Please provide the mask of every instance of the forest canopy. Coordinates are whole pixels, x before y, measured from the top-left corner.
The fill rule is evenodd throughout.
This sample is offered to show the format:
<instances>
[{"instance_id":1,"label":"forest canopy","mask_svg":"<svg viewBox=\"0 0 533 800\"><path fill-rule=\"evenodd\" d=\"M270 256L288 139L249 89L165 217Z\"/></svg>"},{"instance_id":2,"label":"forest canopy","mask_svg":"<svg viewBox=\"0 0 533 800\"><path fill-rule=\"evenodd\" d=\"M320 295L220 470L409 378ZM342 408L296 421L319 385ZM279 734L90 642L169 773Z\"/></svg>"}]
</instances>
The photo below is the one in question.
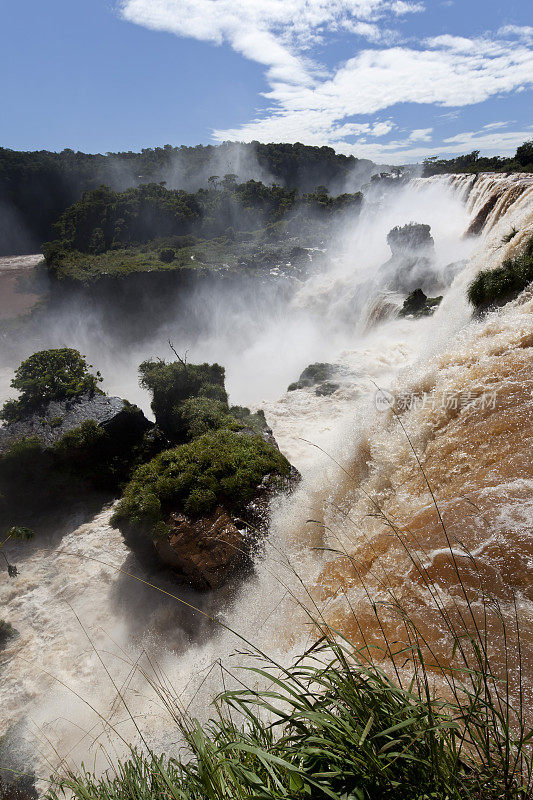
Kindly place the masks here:
<instances>
[{"instance_id":1,"label":"forest canopy","mask_svg":"<svg viewBox=\"0 0 533 800\"><path fill-rule=\"evenodd\" d=\"M229 142L219 145L144 148L140 153L124 152L101 154L88 154L67 149L59 153L47 151L24 152L0 148L0 255L18 252L36 252L43 242L53 238L53 226L61 214L85 192L96 190L103 184L118 192L145 184L166 182L169 188L183 189L192 193L210 186L209 179L233 173L237 182L245 182L252 178L267 184L274 183L305 193L312 191L316 185L326 185L333 194L352 191L377 171L372 161L338 154L331 147L313 147L300 144L262 144L255 142L247 144Z\"/></svg>"},{"instance_id":2,"label":"forest canopy","mask_svg":"<svg viewBox=\"0 0 533 800\"><path fill-rule=\"evenodd\" d=\"M326 187L318 186L313 192L301 195L297 191L274 184L269 186L253 179L239 185L234 175L228 174L221 179L213 176L209 189L201 189L194 193L168 189L162 185L153 183L119 192L104 186L86 193L63 213L55 226L57 238L43 247L49 268L58 276L64 275L64 265L73 263L80 254L96 256L106 253L124 253L125 260L132 260L126 249L159 240L164 244L158 252L161 265L172 264L177 251L191 246L199 239L208 241L220 236L231 243L237 234L251 235L250 231L261 231L264 238L272 240L316 231L321 222L326 226L333 213L358 213L362 202L362 193L330 195Z\"/></svg>"},{"instance_id":3,"label":"forest canopy","mask_svg":"<svg viewBox=\"0 0 533 800\"><path fill-rule=\"evenodd\" d=\"M496 156L492 157L480 156L480 152L476 150L468 154L461 155L449 160L432 157L425 159L423 163L423 178L438 174L454 173L503 172L533 172L533 139L524 143L518 147L513 157L504 157Z\"/></svg>"}]
</instances>

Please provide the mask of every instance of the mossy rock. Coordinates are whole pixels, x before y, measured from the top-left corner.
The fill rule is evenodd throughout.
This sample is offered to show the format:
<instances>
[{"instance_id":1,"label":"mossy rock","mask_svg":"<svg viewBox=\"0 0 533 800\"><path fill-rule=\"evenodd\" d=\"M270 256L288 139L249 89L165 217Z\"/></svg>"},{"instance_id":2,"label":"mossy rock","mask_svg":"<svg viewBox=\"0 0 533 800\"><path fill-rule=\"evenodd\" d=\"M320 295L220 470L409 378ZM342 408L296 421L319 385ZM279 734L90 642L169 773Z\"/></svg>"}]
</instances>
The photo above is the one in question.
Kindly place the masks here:
<instances>
[{"instance_id":1,"label":"mossy rock","mask_svg":"<svg viewBox=\"0 0 533 800\"><path fill-rule=\"evenodd\" d=\"M112 523L118 527L128 526L145 531L151 536L167 534L166 521L171 512L182 512L193 518L208 514L219 504L232 512L239 512L253 497L265 476L274 473L288 478L291 468L289 462L275 447L256 435L244 436L227 428L207 433L188 443L163 452L136 470L112 518Z\"/></svg>"},{"instance_id":2,"label":"mossy rock","mask_svg":"<svg viewBox=\"0 0 533 800\"><path fill-rule=\"evenodd\" d=\"M15 523L33 525L41 513L47 513L60 504L75 502L95 492L109 494L115 492L121 483L129 478L135 465L151 457L162 448L161 442L150 435L154 426L144 416L138 408L120 399L97 394L62 402L54 401L37 413L0 428L0 524L10 526ZM50 421L61 419L60 423L50 425Z\"/></svg>"},{"instance_id":3,"label":"mossy rock","mask_svg":"<svg viewBox=\"0 0 533 800\"><path fill-rule=\"evenodd\" d=\"M442 296L434 297L429 297L419 288L409 294L398 314L401 317L411 317L418 318L432 315L437 307L442 301Z\"/></svg>"},{"instance_id":4,"label":"mossy rock","mask_svg":"<svg viewBox=\"0 0 533 800\"><path fill-rule=\"evenodd\" d=\"M515 297L533 281L533 235L528 240L522 253L517 257L505 260L500 267L494 269L481 271L469 286L467 294L469 301L479 312L497 305L501 305Z\"/></svg>"},{"instance_id":5,"label":"mossy rock","mask_svg":"<svg viewBox=\"0 0 533 800\"><path fill-rule=\"evenodd\" d=\"M331 395L340 388L340 384L331 381L327 381L323 383L316 387L315 392L316 396L329 396Z\"/></svg>"},{"instance_id":6,"label":"mossy rock","mask_svg":"<svg viewBox=\"0 0 533 800\"><path fill-rule=\"evenodd\" d=\"M297 381L290 384L287 391L293 391L299 389L311 387L328 382L335 377L339 375L340 369L337 365L324 362L316 362L305 368Z\"/></svg>"}]
</instances>

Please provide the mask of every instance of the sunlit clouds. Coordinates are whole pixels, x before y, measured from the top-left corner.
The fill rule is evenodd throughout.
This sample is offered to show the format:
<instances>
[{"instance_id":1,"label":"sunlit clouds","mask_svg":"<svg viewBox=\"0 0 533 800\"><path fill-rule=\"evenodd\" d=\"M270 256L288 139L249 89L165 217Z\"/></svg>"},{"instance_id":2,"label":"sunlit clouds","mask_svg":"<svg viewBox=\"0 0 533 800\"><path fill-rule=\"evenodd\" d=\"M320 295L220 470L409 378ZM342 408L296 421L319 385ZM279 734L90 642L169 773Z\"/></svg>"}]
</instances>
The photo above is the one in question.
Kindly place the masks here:
<instances>
[{"instance_id":1,"label":"sunlit clouds","mask_svg":"<svg viewBox=\"0 0 533 800\"><path fill-rule=\"evenodd\" d=\"M267 86L260 99L262 107L246 121L212 132L215 140L303 142L318 145L328 144L340 150L383 160L409 160L434 151L456 152L459 146L485 147L499 152L532 135L529 127L511 132L500 131L496 122L473 132L435 139L434 126L412 126L411 131L397 121L394 108L401 104L460 109L524 90L533 84L532 28L508 25L478 37L445 34L426 38L410 35L406 20L428 13L422 3L397 0L205 0L123 0L120 9L124 19L143 26L218 45L229 45L234 51L264 67ZM339 36L354 55L327 66L321 59L323 48L335 42Z\"/></svg>"}]
</instances>

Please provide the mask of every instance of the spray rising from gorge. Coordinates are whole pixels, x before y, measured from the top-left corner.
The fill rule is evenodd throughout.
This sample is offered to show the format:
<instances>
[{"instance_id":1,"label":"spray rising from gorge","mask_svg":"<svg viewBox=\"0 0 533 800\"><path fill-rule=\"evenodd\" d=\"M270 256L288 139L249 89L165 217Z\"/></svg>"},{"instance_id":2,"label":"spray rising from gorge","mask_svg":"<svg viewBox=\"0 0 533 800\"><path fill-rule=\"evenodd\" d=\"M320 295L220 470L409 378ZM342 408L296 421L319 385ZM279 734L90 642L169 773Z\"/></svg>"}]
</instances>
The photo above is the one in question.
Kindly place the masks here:
<instances>
[{"instance_id":1,"label":"spray rising from gorge","mask_svg":"<svg viewBox=\"0 0 533 800\"><path fill-rule=\"evenodd\" d=\"M431 500L405 434L389 406L399 401L398 413L450 522L460 527L465 539L457 545L459 559L469 550L478 553L492 589L504 603L517 596L522 615L526 665L530 667L531 609L525 566L530 557L527 500L530 496L532 299L528 293L483 319L473 320L464 292L481 267L496 266L519 250L533 230L531 177L479 176L421 178L384 197L369 198L357 223L338 230L337 245L308 279L282 293L266 288L236 297L206 286L191 291L186 319L170 315L148 336L126 348L113 337L112 326L98 309L74 309L48 320L40 333L40 347L68 343L84 352L102 369L108 389L148 406L137 385L136 367L146 356L165 355L168 337L193 361L219 361L226 365L231 399L261 405L282 449L303 472L303 485L292 498L278 501L271 533L254 575L233 594L203 597L182 589L178 596L287 661L312 635L304 619L295 614L291 595L319 604L334 626L356 638L352 610L370 633L374 625L353 563L354 559L379 600L384 567L394 576L395 588L425 624L429 640L437 642L443 633L428 611L428 598L380 520L369 514L369 495L399 526L408 524L438 582L450 574ZM21 636L3 652L4 678L0 694L0 733L8 732L17 746L38 736L44 760L106 764L102 744L108 735L99 715L113 722L128 741L137 735L116 695L119 686L151 746L160 751L171 744L163 712L134 664L142 663L146 649L184 704L197 703L197 689L210 696L219 685L218 659L230 669L239 641L215 623L128 576L147 577L109 521L111 510L106 509L78 527L75 517L17 552L20 580L2 586L2 600ZM445 296L435 315L415 321L395 316L402 301L396 273L387 244L388 231L414 221L429 224L436 248L430 265L416 277ZM308 363L328 361L338 366L339 388L325 397L306 390L284 391ZM20 343L21 355L36 349L34 340ZM100 658L113 674L115 685L105 676ZM513 564L503 563L502 552L513 552ZM474 225L478 239L463 236ZM454 585L445 586L454 603ZM175 595L176 587L157 583Z\"/></svg>"}]
</instances>

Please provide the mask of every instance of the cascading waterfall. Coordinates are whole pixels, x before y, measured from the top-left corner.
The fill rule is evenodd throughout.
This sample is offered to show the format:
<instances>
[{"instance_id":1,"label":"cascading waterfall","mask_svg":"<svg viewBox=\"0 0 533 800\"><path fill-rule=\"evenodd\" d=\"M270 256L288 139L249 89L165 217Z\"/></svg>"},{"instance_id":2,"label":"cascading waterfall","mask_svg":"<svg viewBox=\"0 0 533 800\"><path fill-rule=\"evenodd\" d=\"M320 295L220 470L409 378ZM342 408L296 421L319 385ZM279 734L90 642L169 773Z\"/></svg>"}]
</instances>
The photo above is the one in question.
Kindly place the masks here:
<instances>
[{"instance_id":1,"label":"cascading waterfall","mask_svg":"<svg viewBox=\"0 0 533 800\"><path fill-rule=\"evenodd\" d=\"M289 392L263 406L281 448L305 475L300 491L274 508L271 533L253 577L225 596L203 597L146 574L109 524L110 508L80 525L75 516L39 540L6 548L7 556L20 565L18 578L0 583L2 607L19 634L0 655L0 737L7 732L12 751L24 752L23 742L31 743L31 766L43 777L59 765L84 763L105 770L108 756L125 750L111 726L127 741L139 742L139 729L148 743L159 750L175 746L175 735L142 670L155 674L181 703L201 715L221 681L221 662L229 672L244 660L234 652L249 646L217 624L217 620L283 661L300 652L313 634L295 608L293 596L324 605L329 621L356 638L353 613L372 636L374 623L351 563L354 558L378 602L382 598L384 568L432 641L438 643L443 634L429 610L428 599L397 544L370 511L360 489L400 524L415 532L429 568L453 601L455 592L435 510L404 433L378 389L387 389L389 401L399 403L399 413L457 541L458 558L466 559L465 548L476 554L491 590L508 605L516 598L522 615L526 668L530 668L533 639L533 599L526 575L531 548L531 465L533 393L533 297L530 291L482 320L473 320L464 295L468 283L481 268L492 267L516 253L533 231L533 176L460 175L420 179L403 191L402 201L380 209L375 222L366 217L344 243L344 256L303 285L292 300L294 310L311 307L333 331L329 357L342 367L346 377L333 395L321 398L308 391ZM393 317L381 309L399 300L368 281L388 256L384 238L390 226L409 222L416 213L418 222L431 222L437 249L437 263L466 259L433 317L415 321ZM200 613L131 576L151 582L200 609ZM477 218L479 238L461 238ZM317 547L336 549L347 555L325 556ZM348 333L345 319L349 309L357 315Z\"/></svg>"}]
</instances>

